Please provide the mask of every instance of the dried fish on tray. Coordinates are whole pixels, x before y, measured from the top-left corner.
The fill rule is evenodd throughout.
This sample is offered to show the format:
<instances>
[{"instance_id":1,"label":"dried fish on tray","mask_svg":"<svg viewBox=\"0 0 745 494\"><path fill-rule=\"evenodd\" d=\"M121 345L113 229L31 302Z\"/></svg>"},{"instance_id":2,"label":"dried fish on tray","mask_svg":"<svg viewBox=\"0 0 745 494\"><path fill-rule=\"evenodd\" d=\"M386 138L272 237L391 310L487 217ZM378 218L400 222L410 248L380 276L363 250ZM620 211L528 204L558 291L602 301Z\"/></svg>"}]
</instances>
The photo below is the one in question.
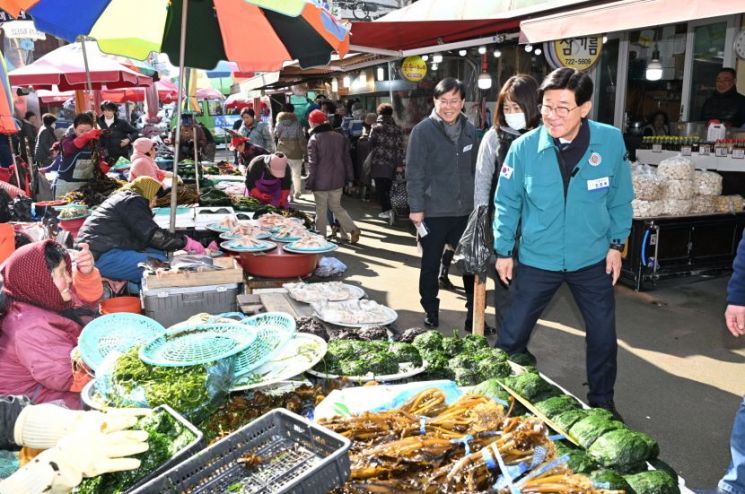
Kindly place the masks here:
<instances>
[{"instance_id":1,"label":"dried fish on tray","mask_svg":"<svg viewBox=\"0 0 745 494\"><path fill-rule=\"evenodd\" d=\"M305 283L302 282L298 283L289 283L283 284L283 288L287 289L290 297L300 302L309 303L328 301L342 301L350 299L359 299L365 296L365 292L360 288L340 282L331 282Z\"/></svg>"},{"instance_id":2,"label":"dried fish on tray","mask_svg":"<svg viewBox=\"0 0 745 494\"><path fill-rule=\"evenodd\" d=\"M356 327L368 325L388 325L394 322L397 318L397 313L388 307L381 305L374 301L362 299L364 300L350 300L339 302L320 302L311 304L317 316L322 320L328 323L343 326Z\"/></svg>"}]
</instances>

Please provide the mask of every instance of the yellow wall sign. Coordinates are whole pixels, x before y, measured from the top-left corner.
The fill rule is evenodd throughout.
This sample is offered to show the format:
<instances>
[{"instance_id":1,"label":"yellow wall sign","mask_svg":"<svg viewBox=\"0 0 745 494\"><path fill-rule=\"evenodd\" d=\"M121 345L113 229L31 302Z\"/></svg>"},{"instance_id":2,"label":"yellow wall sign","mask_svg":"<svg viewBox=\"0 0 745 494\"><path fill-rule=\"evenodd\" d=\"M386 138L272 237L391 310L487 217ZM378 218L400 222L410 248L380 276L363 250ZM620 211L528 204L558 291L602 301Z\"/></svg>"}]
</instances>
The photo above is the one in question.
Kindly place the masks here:
<instances>
[{"instance_id":1,"label":"yellow wall sign","mask_svg":"<svg viewBox=\"0 0 745 494\"><path fill-rule=\"evenodd\" d=\"M583 71L589 70L599 59L602 51L602 36L588 36L589 37L563 39L545 43L544 48L546 55L546 59L553 68L567 67Z\"/></svg>"},{"instance_id":2,"label":"yellow wall sign","mask_svg":"<svg viewBox=\"0 0 745 494\"><path fill-rule=\"evenodd\" d=\"M419 82L427 75L427 63L423 60L421 56L411 56L404 59L401 65L401 73L406 80L413 82Z\"/></svg>"}]
</instances>

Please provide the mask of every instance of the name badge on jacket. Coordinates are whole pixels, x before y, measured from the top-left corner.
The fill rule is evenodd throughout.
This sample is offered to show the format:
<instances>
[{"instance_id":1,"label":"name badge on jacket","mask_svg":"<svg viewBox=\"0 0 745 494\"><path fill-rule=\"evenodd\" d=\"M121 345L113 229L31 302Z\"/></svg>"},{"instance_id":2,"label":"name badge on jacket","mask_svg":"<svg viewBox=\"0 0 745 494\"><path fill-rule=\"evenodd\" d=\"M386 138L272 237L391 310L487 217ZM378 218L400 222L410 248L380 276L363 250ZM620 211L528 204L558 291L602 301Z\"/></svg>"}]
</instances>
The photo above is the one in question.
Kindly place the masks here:
<instances>
[{"instance_id":1,"label":"name badge on jacket","mask_svg":"<svg viewBox=\"0 0 745 494\"><path fill-rule=\"evenodd\" d=\"M588 191L592 191L605 189L609 188L610 182L609 177L600 177L602 178L587 180L587 187Z\"/></svg>"},{"instance_id":2,"label":"name badge on jacket","mask_svg":"<svg viewBox=\"0 0 745 494\"><path fill-rule=\"evenodd\" d=\"M473 146L472 144L467 144L463 149L463 151L464 153L469 151L471 150Z\"/></svg>"}]
</instances>

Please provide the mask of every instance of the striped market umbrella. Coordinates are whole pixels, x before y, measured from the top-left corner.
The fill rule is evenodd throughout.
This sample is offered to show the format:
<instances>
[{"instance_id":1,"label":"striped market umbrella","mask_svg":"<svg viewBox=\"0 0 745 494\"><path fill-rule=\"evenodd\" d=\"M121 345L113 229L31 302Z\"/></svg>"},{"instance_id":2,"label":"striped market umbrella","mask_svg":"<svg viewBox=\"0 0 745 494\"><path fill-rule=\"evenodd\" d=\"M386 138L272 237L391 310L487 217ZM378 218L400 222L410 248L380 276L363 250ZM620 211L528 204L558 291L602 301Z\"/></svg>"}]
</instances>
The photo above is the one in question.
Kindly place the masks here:
<instances>
[{"instance_id":1,"label":"striped market umbrella","mask_svg":"<svg viewBox=\"0 0 745 494\"><path fill-rule=\"evenodd\" d=\"M211 70L222 60L235 61L242 72L278 71L284 62L297 59L302 67L328 64L332 51L345 56L349 43L348 31L326 10L307 0L186 0L120 0L0 0L0 8L16 16L22 8L33 18L37 29L69 41L74 41L80 36L89 36L96 39L102 51L141 60L145 59L152 52L166 52L173 62L179 61L182 7L187 6L184 66Z\"/></svg>"},{"instance_id":2,"label":"striped market umbrella","mask_svg":"<svg viewBox=\"0 0 745 494\"><path fill-rule=\"evenodd\" d=\"M297 60L301 67L324 65L330 61L332 51L345 56L349 46L349 31L324 9L308 0L0 0L0 8L16 16L22 8L27 11L34 20L37 29L70 41L82 36L90 36L96 39L102 51L131 58L143 60L152 52L163 52L179 64L179 81L184 81L185 67L212 70L221 59L236 62L241 71L252 72L278 71L286 61ZM175 215L177 204L177 188L172 187L170 229L175 231ZM179 161L181 126L176 125L174 163ZM176 122L181 120L183 84L179 84Z\"/></svg>"}]
</instances>

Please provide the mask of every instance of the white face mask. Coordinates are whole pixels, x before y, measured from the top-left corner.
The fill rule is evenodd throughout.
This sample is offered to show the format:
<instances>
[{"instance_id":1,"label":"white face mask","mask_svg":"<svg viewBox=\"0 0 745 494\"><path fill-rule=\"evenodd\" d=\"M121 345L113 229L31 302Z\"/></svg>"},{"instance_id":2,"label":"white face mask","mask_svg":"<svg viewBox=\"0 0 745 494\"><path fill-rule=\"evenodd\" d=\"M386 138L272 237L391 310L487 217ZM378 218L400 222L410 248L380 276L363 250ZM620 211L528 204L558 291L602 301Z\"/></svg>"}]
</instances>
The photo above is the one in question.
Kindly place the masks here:
<instances>
[{"instance_id":1,"label":"white face mask","mask_svg":"<svg viewBox=\"0 0 745 494\"><path fill-rule=\"evenodd\" d=\"M506 124L511 128L515 130L521 130L526 128L526 119L524 113L520 112L521 113L505 113L504 115Z\"/></svg>"}]
</instances>

